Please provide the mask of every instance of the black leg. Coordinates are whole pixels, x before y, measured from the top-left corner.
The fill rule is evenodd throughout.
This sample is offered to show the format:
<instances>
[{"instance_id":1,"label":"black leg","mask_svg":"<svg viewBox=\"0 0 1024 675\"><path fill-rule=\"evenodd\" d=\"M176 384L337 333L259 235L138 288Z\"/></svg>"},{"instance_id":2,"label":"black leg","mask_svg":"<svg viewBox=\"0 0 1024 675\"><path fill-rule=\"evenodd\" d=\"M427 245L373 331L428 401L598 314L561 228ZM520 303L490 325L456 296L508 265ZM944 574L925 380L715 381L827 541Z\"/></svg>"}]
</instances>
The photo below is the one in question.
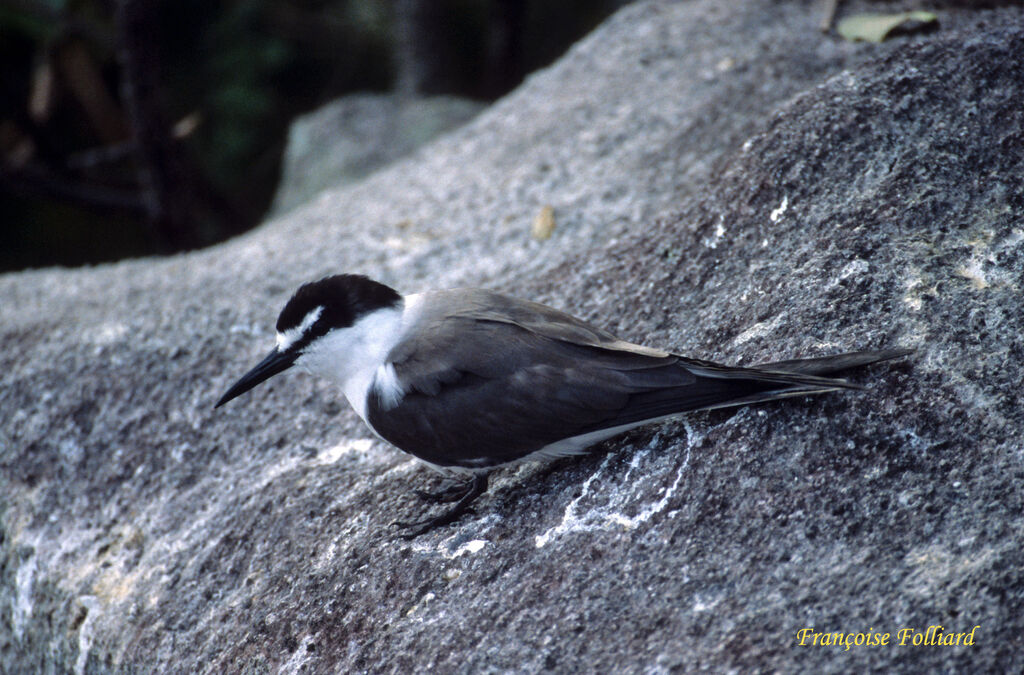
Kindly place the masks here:
<instances>
[{"instance_id":1,"label":"black leg","mask_svg":"<svg viewBox=\"0 0 1024 675\"><path fill-rule=\"evenodd\" d=\"M412 539L435 528L455 522L469 507L474 500L486 491L488 484L488 474L480 474L473 477L468 486L463 486L464 492L455 504L448 510L437 516L422 521L412 522L396 522L392 524L408 531L400 535L406 539Z\"/></svg>"},{"instance_id":2,"label":"black leg","mask_svg":"<svg viewBox=\"0 0 1024 675\"><path fill-rule=\"evenodd\" d=\"M449 480L438 490L433 492L425 490L415 489L413 491L419 498L425 501L437 504L456 502L464 497L472 488L473 483L472 480L467 481Z\"/></svg>"}]
</instances>

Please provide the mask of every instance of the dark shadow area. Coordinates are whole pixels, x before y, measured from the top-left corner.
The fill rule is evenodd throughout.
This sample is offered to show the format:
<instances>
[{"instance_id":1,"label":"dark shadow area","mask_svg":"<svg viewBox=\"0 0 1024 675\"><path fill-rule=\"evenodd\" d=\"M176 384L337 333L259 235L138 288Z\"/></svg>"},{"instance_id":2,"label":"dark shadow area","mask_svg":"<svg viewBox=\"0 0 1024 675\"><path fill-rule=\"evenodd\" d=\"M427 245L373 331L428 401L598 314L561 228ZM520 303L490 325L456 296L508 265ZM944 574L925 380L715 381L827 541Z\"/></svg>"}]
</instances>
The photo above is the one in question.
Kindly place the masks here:
<instances>
[{"instance_id":1,"label":"dark shadow area","mask_svg":"<svg viewBox=\"0 0 1024 675\"><path fill-rule=\"evenodd\" d=\"M55 265L71 266L200 248L242 232L260 223L275 196L289 124L295 117L354 91L393 92L411 97L444 94L489 102L511 90L531 71L547 64L626 1L452 0L255 0L213 3L190 0L56 0L6 0L0 7L0 271Z\"/></svg>"}]
</instances>

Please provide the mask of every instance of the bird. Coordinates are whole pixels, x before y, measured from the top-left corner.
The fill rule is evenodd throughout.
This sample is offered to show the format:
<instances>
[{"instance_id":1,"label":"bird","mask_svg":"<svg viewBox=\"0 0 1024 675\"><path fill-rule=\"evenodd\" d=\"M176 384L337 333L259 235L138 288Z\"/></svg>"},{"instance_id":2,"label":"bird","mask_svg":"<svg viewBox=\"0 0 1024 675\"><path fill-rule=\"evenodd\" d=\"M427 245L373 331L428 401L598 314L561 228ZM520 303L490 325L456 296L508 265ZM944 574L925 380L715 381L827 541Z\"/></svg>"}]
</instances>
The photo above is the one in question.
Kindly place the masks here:
<instances>
[{"instance_id":1,"label":"bird","mask_svg":"<svg viewBox=\"0 0 1024 675\"><path fill-rule=\"evenodd\" d=\"M216 403L215 409L293 366L336 383L355 412L377 436L447 476L450 484L438 492L415 491L425 501L453 504L439 514L416 521L395 523L411 538L456 521L487 488L492 470L525 461L582 454L594 445L634 428L691 412L864 387L830 375L841 371L908 355L912 349L895 348L775 362L751 367L731 367L628 342L558 309L488 290L465 287L406 295L360 274L335 274L302 285L287 302L276 321L276 344L267 356L230 387Z\"/></svg>"}]
</instances>

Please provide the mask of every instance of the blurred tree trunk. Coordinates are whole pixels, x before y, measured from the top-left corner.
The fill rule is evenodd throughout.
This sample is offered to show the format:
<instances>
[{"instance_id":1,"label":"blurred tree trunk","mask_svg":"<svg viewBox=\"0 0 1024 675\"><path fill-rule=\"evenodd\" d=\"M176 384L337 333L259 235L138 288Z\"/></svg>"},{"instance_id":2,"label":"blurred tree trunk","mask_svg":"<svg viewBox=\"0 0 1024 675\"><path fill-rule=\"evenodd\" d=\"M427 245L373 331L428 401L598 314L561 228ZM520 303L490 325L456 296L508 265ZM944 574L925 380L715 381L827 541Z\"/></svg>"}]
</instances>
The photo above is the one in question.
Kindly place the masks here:
<instances>
[{"instance_id":1,"label":"blurred tree trunk","mask_svg":"<svg viewBox=\"0 0 1024 675\"><path fill-rule=\"evenodd\" d=\"M158 0L118 0L116 12L116 23L118 55L122 71L122 93L132 127L143 199L153 234L166 250L183 250L197 247L203 242L196 219L194 177L181 156L169 121L160 102L157 12Z\"/></svg>"},{"instance_id":2,"label":"blurred tree trunk","mask_svg":"<svg viewBox=\"0 0 1024 675\"><path fill-rule=\"evenodd\" d=\"M443 74L442 57L444 46L438 38L437 25L445 11L444 3L433 0L394 0L394 21L396 76L395 92L400 96L411 97L437 92L438 81Z\"/></svg>"},{"instance_id":3,"label":"blurred tree trunk","mask_svg":"<svg viewBox=\"0 0 1024 675\"><path fill-rule=\"evenodd\" d=\"M525 76L525 69L523 55L523 36L526 27L527 13L527 0L494 0L489 17L486 70L484 74L485 97L494 98L503 94L520 83Z\"/></svg>"},{"instance_id":4,"label":"blurred tree trunk","mask_svg":"<svg viewBox=\"0 0 1024 675\"><path fill-rule=\"evenodd\" d=\"M456 42L459 33L452 28L456 23L457 4L443 0L394 0L395 57L397 74L395 90L399 95L409 96L464 92L469 85L477 97L494 98L508 91L524 78L523 42L528 6L527 0L493 0L487 4L489 10L483 27L484 35L478 79L466 76L467 63Z\"/></svg>"}]
</instances>

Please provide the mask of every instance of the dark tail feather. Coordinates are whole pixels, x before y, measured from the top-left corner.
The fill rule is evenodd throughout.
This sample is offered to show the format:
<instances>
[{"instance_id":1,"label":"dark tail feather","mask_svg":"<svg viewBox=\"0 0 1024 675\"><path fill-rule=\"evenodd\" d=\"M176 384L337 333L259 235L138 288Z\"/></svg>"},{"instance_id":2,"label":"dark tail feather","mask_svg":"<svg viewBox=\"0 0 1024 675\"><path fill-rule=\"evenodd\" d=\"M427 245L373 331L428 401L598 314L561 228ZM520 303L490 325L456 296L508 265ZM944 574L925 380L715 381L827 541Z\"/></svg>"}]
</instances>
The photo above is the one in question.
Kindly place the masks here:
<instances>
[{"instance_id":1,"label":"dark tail feather","mask_svg":"<svg viewBox=\"0 0 1024 675\"><path fill-rule=\"evenodd\" d=\"M779 371L787 373L811 375L828 375L853 368L902 357L913 353L915 349L901 348L894 348L885 350L853 352L817 358L792 360L761 364L754 367L759 370Z\"/></svg>"},{"instance_id":2,"label":"dark tail feather","mask_svg":"<svg viewBox=\"0 0 1024 675\"><path fill-rule=\"evenodd\" d=\"M685 412L736 406L847 389L864 389L861 385L822 376L848 369L896 358L912 353L913 349L891 349L875 351L863 351L818 358L794 360L764 364L751 368L732 368L708 362L689 360L679 365L698 378L678 387L668 386L638 391L631 396L628 405L611 418L594 427L594 429L635 423Z\"/></svg>"}]
</instances>

